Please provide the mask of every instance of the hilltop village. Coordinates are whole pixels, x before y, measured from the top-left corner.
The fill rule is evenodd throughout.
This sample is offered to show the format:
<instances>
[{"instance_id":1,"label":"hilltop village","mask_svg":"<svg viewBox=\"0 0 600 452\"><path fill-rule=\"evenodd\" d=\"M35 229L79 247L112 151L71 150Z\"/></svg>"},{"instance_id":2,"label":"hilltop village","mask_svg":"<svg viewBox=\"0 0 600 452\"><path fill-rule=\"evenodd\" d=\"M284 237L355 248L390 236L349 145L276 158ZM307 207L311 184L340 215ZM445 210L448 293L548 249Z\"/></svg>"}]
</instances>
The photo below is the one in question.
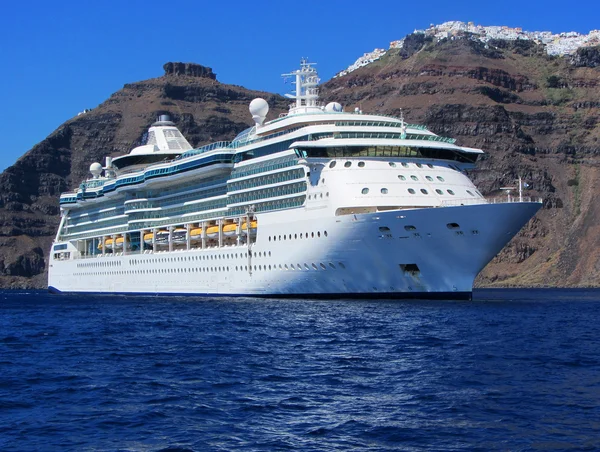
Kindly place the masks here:
<instances>
[{"instance_id":1,"label":"hilltop village","mask_svg":"<svg viewBox=\"0 0 600 452\"><path fill-rule=\"evenodd\" d=\"M444 39L459 39L467 37L471 37L485 43L493 39L510 40L529 40L545 46L546 52L550 55L567 55L575 53L578 48L600 45L600 30L593 30L586 34L582 34L575 32L565 32L554 34L548 31L536 31L532 32L524 31L520 27L514 28L506 26L488 26L476 25L472 22L451 21L438 25L431 24L427 30L414 30L413 34L422 34L433 38L437 41ZM380 58L392 49L402 49L405 39L403 39L390 42L389 49L375 49L371 52L366 53L344 70L338 73L335 77L343 76Z\"/></svg>"}]
</instances>

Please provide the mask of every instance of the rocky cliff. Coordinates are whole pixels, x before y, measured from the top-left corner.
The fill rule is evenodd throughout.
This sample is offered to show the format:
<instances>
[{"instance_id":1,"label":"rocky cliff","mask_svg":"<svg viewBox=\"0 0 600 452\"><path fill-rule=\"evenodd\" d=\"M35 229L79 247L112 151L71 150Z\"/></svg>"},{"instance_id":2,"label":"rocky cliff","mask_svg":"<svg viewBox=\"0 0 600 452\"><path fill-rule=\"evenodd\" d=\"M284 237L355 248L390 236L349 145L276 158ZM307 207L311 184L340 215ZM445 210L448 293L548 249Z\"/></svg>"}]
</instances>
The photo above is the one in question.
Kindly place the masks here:
<instances>
[{"instance_id":1,"label":"rocky cliff","mask_svg":"<svg viewBox=\"0 0 600 452\"><path fill-rule=\"evenodd\" d=\"M164 76L126 85L98 107L66 122L48 137L28 152L0 175L0 286L6 288L45 287L47 283L46 267L48 254L59 220L58 198L61 192L77 187L82 180L88 177L88 170L91 162L103 162L105 156L117 156L128 152L142 141L144 133L159 114L168 113L193 147L219 140L229 141L238 133L253 123L247 106L255 97L263 97L270 103L270 119L287 109L288 102L280 96L245 89L241 87L219 83L211 68L189 63L166 63Z\"/></svg>"},{"instance_id":2,"label":"rocky cliff","mask_svg":"<svg viewBox=\"0 0 600 452\"><path fill-rule=\"evenodd\" d=\"M528 286L600 286L600 206L596 200L600 179L600 69L596 64L598 48L579 49L572 57L549 56L543 47L531 41L510 41L494 40L487 43L469 39L435 41L422 35L405 38L410 45L400 49L391 49L379 60L325 84L322 90L324 97L335 98L347 107L396 115L402 111L409 122L423 123L436 133L455 138L461 144L484 149L487 153L470 176L486 196L504 196L499 187L514 186L519 175L531 186L525 195L544 198L544 208L504 250L486 268L479 278L477 285Z\"/></svg>"},{"instance_id":3,"label":"rocky cliff","mask_svg":"<svg viewBox=\"0 0 600 452\"><path fill-rule=\"evenodd\" d=\"M477 285L600 286L600 204L594 200L600 183L600 68L596 63L598 49L590 48L569 57L550 56L533 42L495 40L487 43L468 39L438 41L417 36L407 38L405 48L389 50L381 59L322 85L322 100L340 102L348 109L358 107L365 111L399 115L401 111L410 123L424 123L436 133L457 138L459 144L483 148L487 153L471 176L486 196L505 196L499 187L514 185L518 175L531 186L525 195L544 197L544 208L481 274ZM0 175L0 284L4 287L45 287L47 253L59 220L58 193L77 186L86 177L90 163L125 153L142 141L143 135L159 113L169 113L193 146L230 138L252 123L247 107L253 97L266 97L271 107L270 119L287 109L287 101L279 96L219 83L211 69L192 64L166 63L163 77L128 84L96 109L68 121Z\"/></svg>"}]
</instances>

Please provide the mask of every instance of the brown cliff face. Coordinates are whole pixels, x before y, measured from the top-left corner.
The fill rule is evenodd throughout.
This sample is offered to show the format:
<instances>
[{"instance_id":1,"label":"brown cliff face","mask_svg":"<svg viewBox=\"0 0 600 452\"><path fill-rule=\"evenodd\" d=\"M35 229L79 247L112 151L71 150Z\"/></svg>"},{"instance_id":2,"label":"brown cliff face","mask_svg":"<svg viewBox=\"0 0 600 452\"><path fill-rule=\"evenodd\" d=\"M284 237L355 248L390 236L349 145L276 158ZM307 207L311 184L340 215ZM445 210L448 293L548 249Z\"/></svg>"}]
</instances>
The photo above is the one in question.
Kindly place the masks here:
<instances>
[{"instance_id":1,"label":"brown cliff face","mask_svg":"<svg viewBox=\"0 0 600 452\"><path fill-rule=\"evenodd\" d=\"M334 98L348 108L360 107L364 111L398 115L402 109L409 123L425 123L435 133L456 138L458 144L482 148L487 153L470 176L486 196L502 196L501 186L514 186L519 175L532 186L525 195L545 198L544 207L536 216L486 268L477 281L477 285L528 286L600 286L600 205L595 198L600 183L600 67L596 67L597 49L580 50L573 58L548 57L542 48L530 42L493 41L488 46L467 39L437 42L424 39L410 41L410 50L389 51L382 59L342 77L327 82L322 89L323 98Z\"/></svg>"},{"instance_id":2,"label":"brown cliff face","mask_svg":"<svg viewBox=\"0 0 600 452\"><path fill-rule=\"evenodd\" d=\"M165 76L136 83L127 84L97 108L67 121L48 137L28 152L0 175L0 287L11 288L29 287L42 288L47 286L46 266L49 249L59 223L58 200L61 192L75 188L89 176L89 165L94 162L104 162L104 157L125 154L141 142L144 134L160 114L167 113L192 145L197 146L215 141L229 141L242 130L253 124L248 106L252 99L263 96L269 103L271 120L287 109L288 101L277 95L247 90L242 87L222 84L217 81L212 69L188 63L166 63Z\"/></svg>"},{"instance_id":3,"label":"brown cliff face","mask_svg":"<svg viewBox=\"0 0 600 452\"><path fill-rule=\"evenodd\" d=\"M500 187L513 185L519 175L533 187L525 195L544 197L544 208L482 272L478 285L529 286L600 286L600 205L595 198L600 184L600 67L596 66L597 50L582 52L570 59L547 57L541 48L530 43L497 41L487 47L469 39L436 43L416 37L409 39L403 50L390 51L382 59L345 76L331 80L322 87L322 100L341 102L347 110L359 107L365 111L399 115L402 110L408 122L425 124L436 133L456 138L458 144L483 148L487 153L471 175L477 186L488 196L503 196ZM167 63L163 77L126 85L95 110L69 120L0 175L0 286L5 287L46 287L46 257L59 220L58 195L77 186L87 176L90 163L125 153L138 144L158 114L168 113L193 146L229 139L252 123L247 106L254 97L265 97L271 106L269 118L274 118L288 107L283 97L218 83L211 69L187 63Z\"/></svg>"}]
</instances>

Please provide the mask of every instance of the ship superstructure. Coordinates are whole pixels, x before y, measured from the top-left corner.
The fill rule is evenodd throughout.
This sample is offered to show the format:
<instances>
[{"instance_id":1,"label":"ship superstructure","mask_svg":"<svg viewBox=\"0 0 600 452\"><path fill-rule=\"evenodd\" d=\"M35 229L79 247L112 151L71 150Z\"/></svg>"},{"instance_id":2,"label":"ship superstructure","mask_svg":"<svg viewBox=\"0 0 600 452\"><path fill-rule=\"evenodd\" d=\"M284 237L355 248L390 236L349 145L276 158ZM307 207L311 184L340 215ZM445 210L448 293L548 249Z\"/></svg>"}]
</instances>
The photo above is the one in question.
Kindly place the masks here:
<instances>
[{"instance_id":1,"label":"ship superstructure","mask_svg":"<svg viewBox=\"0 0 600 452\"><path fill-rule=\"evenodd\" d=\"M484 151L456 145L453 139L441 137L421 126L406 123L403 118L344 111L335 101L323 106L318 103L318 76L313 64L303 61L299 70L284 75L295 77L296 90L288 113L266 122L269 106L264 99L253 99L249 109L255 124L230 142L217 142L194 150L171 121L163 116L149 128L147 143L125 155L90 166L91 177L76 190L60 196L61 222L50 253L49 288L53 292L104 293L201 294L314 297L470 297L474 278L539 209L542 203L529 201L493 203L485 199L465 174Z\"/></svg>"}]
</instances>

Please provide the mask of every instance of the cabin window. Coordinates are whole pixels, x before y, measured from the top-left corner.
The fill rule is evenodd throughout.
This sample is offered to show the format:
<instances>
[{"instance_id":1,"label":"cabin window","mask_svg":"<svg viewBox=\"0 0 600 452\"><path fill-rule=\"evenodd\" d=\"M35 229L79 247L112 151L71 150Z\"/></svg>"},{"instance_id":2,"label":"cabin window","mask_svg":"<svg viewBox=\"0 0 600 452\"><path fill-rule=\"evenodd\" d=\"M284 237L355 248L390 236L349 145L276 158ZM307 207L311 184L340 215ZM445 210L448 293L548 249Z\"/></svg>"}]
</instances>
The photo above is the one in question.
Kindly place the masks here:
<instances>
[{"instance_id":1,"label":"cabin window","mask_svg":"<svg viewBox=\"0 0 600 452\"><path fill-rule=\"evenodd\" d=\"M455 195L455 192L454 194L453 190L448 189L447 192L451 195Z\"/></svg>"},{"instance_id":2,"label":"cabin window","mask_svg":"<svg viewBox=\"0 0 600 452\"><path fill-rule=\"evenodd\" d=\"M452 230L454 229L458 229L460 228L459 224L455 223L448 223L447 226L447 228Z\"/></svg>"},{"instance_id":3,"label":"cabin window","mask_svg":"<svg viewBox=\"0 0 600 452\"><path fill-rule=\"evenodd\" d=\"M443 193L443 191L439 189L437 189L435 190L437 194L442 195Z\"/></svg>"},{"instance_id":4,"label":"cabin window","mask_svg":"<svg viewBox=\"0 0 600 452\"><path fill-rule=\"evenodd\" d=\"M417 163L416 165L418 168L422 168L422 164L421 163Z\"/></svg>"},{"instance_id":5,"label":"cabin window","mask_svg":"<svg viewBox=\"0 0 600 452\"><path fill-rule=\"evenodd\" d=\"M418 177L414 175L411 175L411 179L415 181L418 181Z\"/></svg>"},{"instance_id":6,"label":"cabin window","mask_svg":"<svg viewBox=\"0 0 600 452\"><path fill-rule=\"evenodd\" d=\"M362 162L362 161L358 163L358 167L362 167L361 168L365 166L365 162Z\"/></svg>"},{"instance_id":7,"label":"cabin window","mask_svg":"<svg viewBox=\"0 0 600 452\"><path fill-rule=\"evenodd\" d=\"M345 162L344 167L345 167L347 168L351 166L351 162L350 161L346 161L348 162Z\"/></svg>"},{"instance_id":8,"label":"cabin window","mask_svg":"<svg viewBox=\"0 0 600 452\"><path fill-rule=\"evenodd\" d=\"M408 225L404 226L404 228L406 231L413 231L417 229L414 225Z\"/></svg>"},{"instance_id":9,"label":"cabin window","mask_svg":"<svg viewBox=\"0 0 600 452\"><path fill-rule=\"evenodd\" d=\"M471 196L475 196L470 190L466 190L467 193Z\"/></svg>"},{"instance_id":10,"label":"cabin window","mask_svg":"<svg viewBox=\"0 0 600 452\"><path fill-rule=\"evenodd\" d=\"M336 161L331 161L329 165L330 168L334 168L336 165Z\"/></svg>"},{"instance_id":11,"label":"cabin window","mask_svg":"<svg viewBox=\"0 0 600 452\"><path fill-rule=\"evenodd\" d=\"M429 181L433 181L433 178L430 176L426 176L426 179Z\"/></svg>"},{"instance_id":12,"label":"cabin window","mask_svg":"<svg viewBox=\"0 0 600 452\"><path fill-rule=\"evenodd\" d=\"M404 162L401 163L402 166L407 168L409 166L408 163Z\"/></svg>"},{"instance_id":13,"label":"cabin window","mask_svg":"<svg viewBox=\"0 0 600 452\"><path fill-rule=\"evenodd\" d=\"M426 195L428 194L428 191L425 189L422 189L420 190L421 192L422 193Z\"/></svg>"},{"instance_id":14,"label":"cabin window","mask_svg":"<svg viewBox=\"0 0 600 452\"><path fill-rule=\"evenodd\" d=\"M415 194L415 190L411 188L409 188L408 191L410 194Z\"/></svg>"},{"instance_id":15,"label":"cabin window","mask_svg":"<svg viewBox=\"0 0 600 452\"><path fill-rule=\"evenodd\" d=\"M419 276L420 274L420 270L417 264L399 264L401 270L405 275L414 276Z\"/></svg>"},{"instance_id":16,"label":"cabin window","mask_svg":"<svg viewBox=\"0 0 600 452\"><path fill-rule=\"evenodd\" d=\"M405 179L407 178L403 175L399 175L398 178L403 181L407 180Z\"/></svg>"},{"instance_id":17,"label":"cabin window","mask_svg":"<svg viewBox=\"0 0 600 452\"><path fill-rule=\"evenodd\" d=\"M392 167L396 167L396 163L394 162L389 162L389 166Z\"/></svg>"},{"instance_id":18,"label":"cabin window","mask_svg":"<svg viewBox=\"0 0 600 452\"><path fill-rule=\"evenodd\" d=\"M364 195L369 193L369 188L363 188L361 192Z\"/></svg>"},{"instance_id":19,"label":"cabin window","mask_svg":"<svg viewBox=\"0 0 600 452\"><path fill-rule=\"evenodd\" d=\"M443 177L439 176L437 176L437 178L440 182L444 182L445 180Z\"/></svg>"},{"instance_id":20,"label":"cabin window","mask_svg":"<svg viewBox=\"0 0 600 452\"><path fill-rule=\"evenodd\" d=\"M388 189L386 188L382 188L381 191L382 194L388 194Z\"/></svg>"}]
</instances>

